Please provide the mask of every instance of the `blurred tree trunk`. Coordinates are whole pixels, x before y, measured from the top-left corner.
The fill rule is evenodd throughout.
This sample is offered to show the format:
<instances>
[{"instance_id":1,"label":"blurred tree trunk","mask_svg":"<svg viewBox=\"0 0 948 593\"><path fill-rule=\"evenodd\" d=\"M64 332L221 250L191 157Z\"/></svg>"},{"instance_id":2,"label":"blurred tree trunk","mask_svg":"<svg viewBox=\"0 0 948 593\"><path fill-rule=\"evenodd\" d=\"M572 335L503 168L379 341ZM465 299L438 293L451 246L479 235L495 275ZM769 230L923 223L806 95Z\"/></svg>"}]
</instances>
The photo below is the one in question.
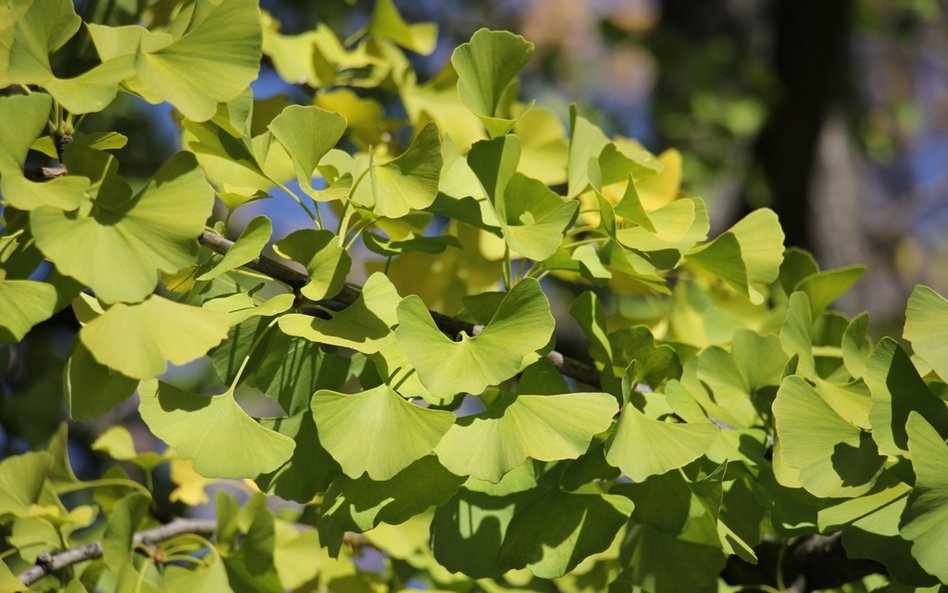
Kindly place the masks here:
<instances>
[{"instance_id":1,"label":"blurred tree trunk","mask_svg":"<svg viewBox=\"0 0 948 593\"><path fill-rule=\"evenodd\" d=\"M755 158L770 192L773 207L781 219L788 244L813 249L810 190L820 132L830 106L843 97L847 82L850 31L853 12L853 0L777 0L773 14L776 42L773 60L774 70L782 88L756 143Z\"/></svg>"},{"instance_id":2,"label":"blurred tree trunk","mask_svg":"<svg viewBox=\"0 0 948 593\"><path fill-rule=\"evenodd\" d=\"M661 34L657 46L659 62L665 65L681 59L681 47L668 40L685 39L693 52L707 46L716 39L726 39L734 49L732 75L740 75L740 60L764 60L777 83L774 94L768 97L767 118L748 156L753 162L736 206L720 205L738 218L761 204L759 191L752 191L763 181L770 205L779 215L787 236L787 244L813 249L814 241L810 216L811 180L814 170L820 132L830 107L842 99L848 86L849 46L854 7L854 0L772 0L763 6L752 0L662 0ZM689 88L675 68L663 67L656 91L657 104L670 97L679 99ZM759 33L764 27L771 38L769 55L761 55L761 49L752 43L752 36Z\"/></svg>"}]
</instances>

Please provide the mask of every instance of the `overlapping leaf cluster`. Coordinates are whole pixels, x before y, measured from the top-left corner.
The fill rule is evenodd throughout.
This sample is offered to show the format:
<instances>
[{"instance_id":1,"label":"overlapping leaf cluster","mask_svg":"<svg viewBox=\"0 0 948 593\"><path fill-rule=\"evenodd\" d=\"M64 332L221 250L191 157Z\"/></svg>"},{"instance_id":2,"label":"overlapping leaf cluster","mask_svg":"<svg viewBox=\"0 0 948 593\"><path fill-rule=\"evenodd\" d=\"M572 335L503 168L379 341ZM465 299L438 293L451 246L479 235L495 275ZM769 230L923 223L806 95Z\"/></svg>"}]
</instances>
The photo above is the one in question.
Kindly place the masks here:
<instances>
[{"instance_id":1,"label":"overlapping leaf cluster","mask_svg":"<svg viewBox=\"0 0 948 593\"><path fill-rule=\"evenodd\" d=\"M913 354L890 338L872 343L865 314L850 319L827 308L860 277L861 268L822 271L805 251L786 250L775 214L760 209L712 239L704 201L681 192L681 159L673 149L656 157L629 138L610 138L573 108L567 126L542 107L520 102L517 75L532 57L533 45L512 33L481 30L458 49L437 77L419 84L405 52L430 53L436 44L434 25L405 23L390 0L379 0L364 31L344 43L326 26L291 37L251 0L164 2L85 25L67 0L28 0L0 6L0 184L4 208L0 241L0 340L16 344L38 323L69 306L80 324L63 380L70 417L98 417L137 393L142 420L171 450L138 454L124 428L103 434L96 447L147 472L169 462L178 500L198 505L214 480L246 477L256 490L298 503L275 517L259 492L242 507L230 495L218 494L214 536L178 536L149 551L133 547L132 533L153 525L150 490L116 468L98 482L80 482L69 467L62 431L45 451L9 458L0 465L0 516L12 554L0 569L2 590L25 590L13 575L45 553L101 538L104 556L35 583L34 590L274 591L398 589L408 582L456 591L715 591L729 556L755 565L762 542L841 532L848 555L882 562L891 582L908 589L948 583L947 437L948 300L919 286L908 303L905 333ZM119 91L172 105L179 116L182 149L137 191L119 173L120 134L82 134L75 116L105 109ZM201 233L222 233L235 210L258 200L296 200L306 227L277 238L266 216L252 219L223 256L198 246ZM557 325L545 290L574 289L569 314L587 336L594 379L577 377L553 350ZM286 97L256 98L249 87L264 55L284 80L318 90L309 105L291 105ZM181 389L163 372L208 355L225 388L211 396ZM98 64L74 79L56 77L49 59L77 33L93 44ZM282 415L254 419L237 402L237 392L261 391ZM39 151L60 159L68 174L38 181L24 172ZM265 270L306 270L303 283L260 275L259 255L285 263ZM366 546L382 551L379 567L353 561ZM368 252L367 278L356 298L348 295ZM390 118L379 96L404 108L405 120ZM79 505L62 497L75 490L95 492ZM225 220L209 220L217 196Z\"/></svg>"}]
</instances>

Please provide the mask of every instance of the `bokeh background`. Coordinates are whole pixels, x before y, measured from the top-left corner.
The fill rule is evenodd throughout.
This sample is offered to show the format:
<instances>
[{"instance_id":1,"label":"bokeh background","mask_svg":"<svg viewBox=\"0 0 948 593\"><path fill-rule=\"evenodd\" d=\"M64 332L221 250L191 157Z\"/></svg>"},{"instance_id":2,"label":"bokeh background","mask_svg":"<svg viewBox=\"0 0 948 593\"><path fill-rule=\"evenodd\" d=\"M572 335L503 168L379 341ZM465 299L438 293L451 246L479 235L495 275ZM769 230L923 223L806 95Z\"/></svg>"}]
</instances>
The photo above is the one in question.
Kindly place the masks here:
<instances>
[{"instance_id":1,"label":"bokeh background","mask_svg":"<svg viewBox=\"0 0 948 593\"><path fill-rule=\"evenodd\" d=\"M554 111L565 123L571 102L610 133L636 138L655 153L674 146L683 154L684 190L708 200L714 235L755 207L768 206L777 211L787 233L787 244L811 249L823 268L866 263L868 272L838 307L849 313L870 310L874 337L900 334L906 299L915 283L924 283L948 295L948 0L395 0L407 21L435 21L440 31L438 48L429 56L411 56L421 77L431 77L449 60L452 50L480 27L515 30L537 45L537 53L522 75L523 95ZM24 345L0 350L0 369L7 369L0 385L0 457L43 445L63 419L62 370L76 326L68 310L36 328ZM130 137L121 155L123 175L147 179L179 147L178 131L171 111L122 94L106 113L89 117L84 129L120 130ZM324 21L344 38L366 24L372 0L263 0L263 7L281 22L283 33L300 33ZM96 474L96 458L87 446L108 425L123 423L134 427L135 403L130 401L99 420L72 427L70 450L78 473ZM242 208L235 224L263 210L275 220L276 238L303 224L289 199ZM253 88L258 98L283 93L299 101L307 100L300 90L282 82L266 64ZM175 369L176 381L199 391L213 380L205 365ZM157 446L140 424L135 433L142 448ZM81 15L95 0L76 0ZM397 118L400 106L387 106Z\"/></svg>"}]
</instances>

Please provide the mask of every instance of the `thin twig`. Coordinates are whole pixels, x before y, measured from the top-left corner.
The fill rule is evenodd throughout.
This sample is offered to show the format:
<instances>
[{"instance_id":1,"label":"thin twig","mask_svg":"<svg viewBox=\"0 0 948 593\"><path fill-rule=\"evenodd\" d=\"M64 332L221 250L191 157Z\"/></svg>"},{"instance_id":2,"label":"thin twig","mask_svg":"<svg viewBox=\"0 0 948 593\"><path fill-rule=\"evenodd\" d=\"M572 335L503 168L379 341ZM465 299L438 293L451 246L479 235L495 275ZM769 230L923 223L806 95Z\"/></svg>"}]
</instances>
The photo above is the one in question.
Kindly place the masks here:
<instances>
[{"instance_id":1,"label":"thin twig","mask_svg":"<svg viewBox=\"0 0 948 593\"><path fill-rule=\"evenodd\" d=\"M22 573L18 577L24 584L28 586L46 576L78 563L102 557L103 551L102 541L95 541L56 554L42 553L37 559L37 565ZM214 533L216 526L216 520L192 519L176 519L164 525L136 533L133 537L133 545L150 544L168 539L186 533L209 535Z\"/></svg>"},{"instance_id":2,"label":"thin twig","mask_svg":"<svg viewBox=\"0 0 948 593\"><path fill-rule=\"evenodd\" d=\"M245 265L297 290L308 282L308 275L278 261L262 256L253 259ZM600 373L594 366L566 356L555 350L546 355L560 373L587 385L600 388ZM434 322L441 331L452 336L464 332L472 336L479 334L485 326L472 324L435 311L430 311ZM341 292L329 300L315 303L333 310L338 310L352 304L358 299L361 291L347 284ZM198 239L201 244L222 255L228 252L233 245L231 241L211 231L205 231Z\"/></svg>"}]
</instances>

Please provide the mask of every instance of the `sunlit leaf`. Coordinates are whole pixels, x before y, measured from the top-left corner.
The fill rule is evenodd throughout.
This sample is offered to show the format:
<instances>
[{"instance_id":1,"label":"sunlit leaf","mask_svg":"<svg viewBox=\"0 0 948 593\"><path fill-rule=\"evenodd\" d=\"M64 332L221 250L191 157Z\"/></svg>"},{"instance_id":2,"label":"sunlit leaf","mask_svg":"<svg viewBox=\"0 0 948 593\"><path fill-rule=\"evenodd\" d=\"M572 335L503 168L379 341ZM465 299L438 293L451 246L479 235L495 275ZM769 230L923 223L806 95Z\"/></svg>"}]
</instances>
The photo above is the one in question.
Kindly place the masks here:
<instances>
[{"instance_id":1,"label":"sunlit leaf","mask_svg":"<svg viewBox=\"0 0 948 593\"><path fill-rule=\"evenodd\" d=\"M197 278L201 281L210 280L231 270L241 267L258 256L269 240L272 232L272 222L266 216L257 216L249 222L226 254L209 270Z\"/></svg>"},{"instance_id":2,"label":"sunlit leaf","mask_svg":"<svg viewBox=\"0 0 948 593\"><path fill-rule=\"evenodd\" d=\"M355 394L346 394L325 390L317 391L312 400L313 417L319 431L321 443L341 466L346 475L356 479L364 473L374 480L388 480L415 461L431 452L454 422L454 415L450 412L431 410L409 403L387 386L381 385L372 389Z\"/></svg>"},{"instance_id":3,"label":"sunlit leaf","mask_svg":"<svg viewBox=\"0 0 948 593\"><path fill-rule=\"evenodd\" d=\"M718 428L710 423L680 423L666 422L648 417L631 405L627 405L621 414L618 425L607 447L606 459L612 465L621 469L623 473L636 481L642 481L650 476L659 475L690 463L707 452L718 436Z\"/></svg>"},{"instance_id":4,"label":"sunlit leaf","mask_svg":"<svg viewBox=\"0 0 948 593\"><path fill-rule=\"evenodd\" d=\"M927 387L906 352L892 338L882 338L866 362L863 378L871 391L872 401L869 418L873 431L872 436L882 452L893 456L904 455L908 448L908 437L905 427L910 414L915 411L940 432L948 437L948 406Z\"/></svg>"},{"instance_id":5,"label":"sunlit leaf","mask_svg":"<svg viewBox=\"0 0 948 593\"><path fill-rule=\"evenodd\" d=\"M375 3L367 29L368 34L381 39L387 39L411 51L424 55L428 55L434 50L437 39L437 26L433 23L408 24L402 18L392 0L380 0Z\"/></svg>"},{"instance_id":6,"label":"sunlit leaf","mask_svg":"<svg viewBox=\"0 0 948 593\"><path fill-rule=\"evenodd\" d=\"M476 394L482 393L487 386L497 384L513 376L538 358L536 352L547 344L552 334L554 322L549 310L549 304L538 282L526 278L516 285L507 295L483 331L472 337L462 332L459 341L454 341L438 329L424 303L416 296L406 297L398 306L398 326L395 331L399 346L405 351L426 387L436 396L465 392Z\"/></svg>"},{"instance_id":7,"label":"sunlit leaf","mask_svg":"<svg viewBox=\"0 0 948 593\"><path fill-rule=\"evenodd\" d=\"M252 477L272 471L284 463L292 454L296 444L291 438L263 427L243 411L229 391L220 395L206 396L189 392L157 380L145 380L138 386L141 399L139 408L142 418L154 434L174 448L181 457L192 459L195 470L207 477Z\"/></svg>"},{"instance_id":8,"label":"sunlit leaf","mask_svg":"<svg viewBox=\"0 0 948 593\"><path fill-rule=\"evenodd\" d=\"M451 61L458 75L458 92L463 103L487 124L492 136L503 135L513 124L513 120L500 119L507 116L501 111L503 96L515 77L533 55L534 45L520 36L504 31L492 31L480 28L471 38L469 42L459 46L452 55ZM500 120L495 123L492 119Z\"/></svg>"},{"instance_id":9,"label":"sunlit leaf","mask_svg":"<svg viewBox=\"0 0 948 593\"><path fill-rule=\"evenodd\" d=\"M34 182L24 177L24 167L31 145L46 129L52 103L51 96L37 93L25 96L0 96L0 135L5 139L0 145L0 194L5 202L20 210L30 210L44 206L73 210L78 206L89 184L89 179L79 176L56 177L44 182Z\"/></svg>"},{"instance_id":10,"label":"sunlit leaf","mask_svg":"<svg viewBox=\"0 0 948 593\"><path fill-rule=\"evenodd\" d=\"M127 83L133 91L140 94L151 103L170 102L190 120L205 121L216 115L218 104L229 101L244 91L257 76L261 55L261 27L257 2L250 0L224 0L218 3L207 0L200 0L192 11L181 11L175 19L172 30L177 36L162 32L151 32L134 25L115 28L89 24L89 30L101 58L105 60L138 53L135 60L135 77Z\"/></svg>"},{"instance_id":11,"label":"sunlit leaf","mask_svg":"<svg viewBox=\"0 0 948 593\"><path fill-rule=\"evenodd\" d=\"M370 276L357 300L351 305L327 319L298 314L289 314L281 316L279 323L280 328L284 333L316 342L350 348L369 354L377 352L383 341L391 332L390 328L398 323L396 311L400 298L391 282L384 274L377 273Z\"/></svg>"},{"instance_id":12,"label":"sunlit leaf","mask_svg":"<svg viewBox=\"0 0 948 593\"><path fill-rule=\"evenodd\" d=\"M312 176L320 161L341 139L346 129L346 120L341 115L324 110L318 107L293 105L285 108L269 125L269 129L291 157L300 187L312 196L316 195L312 187Z\"/></svg>"},{"instance_id":13,"label":"sunlit leaf","mask_svg":"<svg viewBox=\"0 0 948 593\"><path fill-rule=\"evenodd\" d=\"M943 380L948 381L948 300L930 288L919 285L914 289L907 306L905 328L902 336L911 342L916 353L928 362Z\"/></svg>"},{"instance_id":14,"label":"sunlit leaf","mask_svg":"<svg viewBox=\"0 0 948 593\"><path fill-rule=\"evenodd\" d=\"M143 190L130 200L124 200L120 194L102 195L107 186L103 185L90 213L67 213L55 208L44 207L33 211L30 218L37 245L62 273L75 278L93 289L97 297L106 302L137 302L149 295L157 285L159 272L173 273L194 262L198 251L197 239L213 206L213 194L193 156L182 151L167 161ZM116 281L115 270L122 270L121 281Z\"/></svg>"},{"instance_id":15,"label":"sunlit leaf","mask_svg":"<svg viewBox=\"0 0 948 593\"><path fill-rule=\"evenodd\" d=\"M425 209L433 203L437 195L442 163L440 134L436 124L430 122L418 134L407 149L395 159L383 164L370 167L367 178L363 179L358 191L364 192L368 191L374 205L373 209L376 214L389 218L401 218L411 211ZM356 192L355 198L358 202L360 193Z\"/></svg>"},{"instance_id":16,"label":"sunlit leaf","mask_svg":"<svg viewBox=\"0 0 948 593\"><path fill-rule=\"evenodd\" d=\"M309 273L309 281L299 290L304 296L315 301L333 297L342 289L351 266L351 259L348 253L339 243L338 236L327 230L301 229L292 233L274 244L274 250L282 257L296 261L303 265Z\"/></svg>"},{"instance_id":17,"label":"sunlit leaf","mask_svg":"<svg viewBox=\"0 0 948 593\"><path fill-rule=\"evenodd\" d=\"M593 436L609 427L617 408L616 399L607 394L597 393L574 393L561 395L519 395L507 406L499 410L491 409L481 415L462 420L450 429L436 449L440 462L453 473L496 483L509 471L519 466L528 458L546 461L575 458L585 452Z\"/></svg>"},{"instance_id":18,"label":"sunlit leaf","mask_svg":"<svg viewBox=\"0 0 948 593\"><path fill-rule=\"evenodd\" d=\"M97 361L129 377L140 379L154 377L164 372L168 361L179 366L202 356L226 337L228 328L227 314L221 312L205 310L173 302L160 296L155 295L135 305L115 304L102 315L88 323L80 332L81 341Z\"/></svg>"},{"instance_id":19,"label":"sunlit leaf","mask_svg":"<svg viewBox=\"0 0 948 593\"><path fill-rule=\"evenodd\" d=\"M53 315L57 302L57 296L55 288L50 284L28 280L7 280L0 278L0 344L20 342L33 326Z\"/></svg>"},{"instance_id":20,"label":"sunlit leaf","mask_svg":"<svg viewBox=\"0 0 948 593\"><path fill-rule=\"evenodd\" d=\"M878 451L868 432L864 432L837 414L810 385L798 377L790 376L783 381L773 405L777 436L780 442L783 461L800 472L800 480L804 488L818 497L851 497L863 494L871 489L885 459Z\"/></svg>"}]
</instances>

